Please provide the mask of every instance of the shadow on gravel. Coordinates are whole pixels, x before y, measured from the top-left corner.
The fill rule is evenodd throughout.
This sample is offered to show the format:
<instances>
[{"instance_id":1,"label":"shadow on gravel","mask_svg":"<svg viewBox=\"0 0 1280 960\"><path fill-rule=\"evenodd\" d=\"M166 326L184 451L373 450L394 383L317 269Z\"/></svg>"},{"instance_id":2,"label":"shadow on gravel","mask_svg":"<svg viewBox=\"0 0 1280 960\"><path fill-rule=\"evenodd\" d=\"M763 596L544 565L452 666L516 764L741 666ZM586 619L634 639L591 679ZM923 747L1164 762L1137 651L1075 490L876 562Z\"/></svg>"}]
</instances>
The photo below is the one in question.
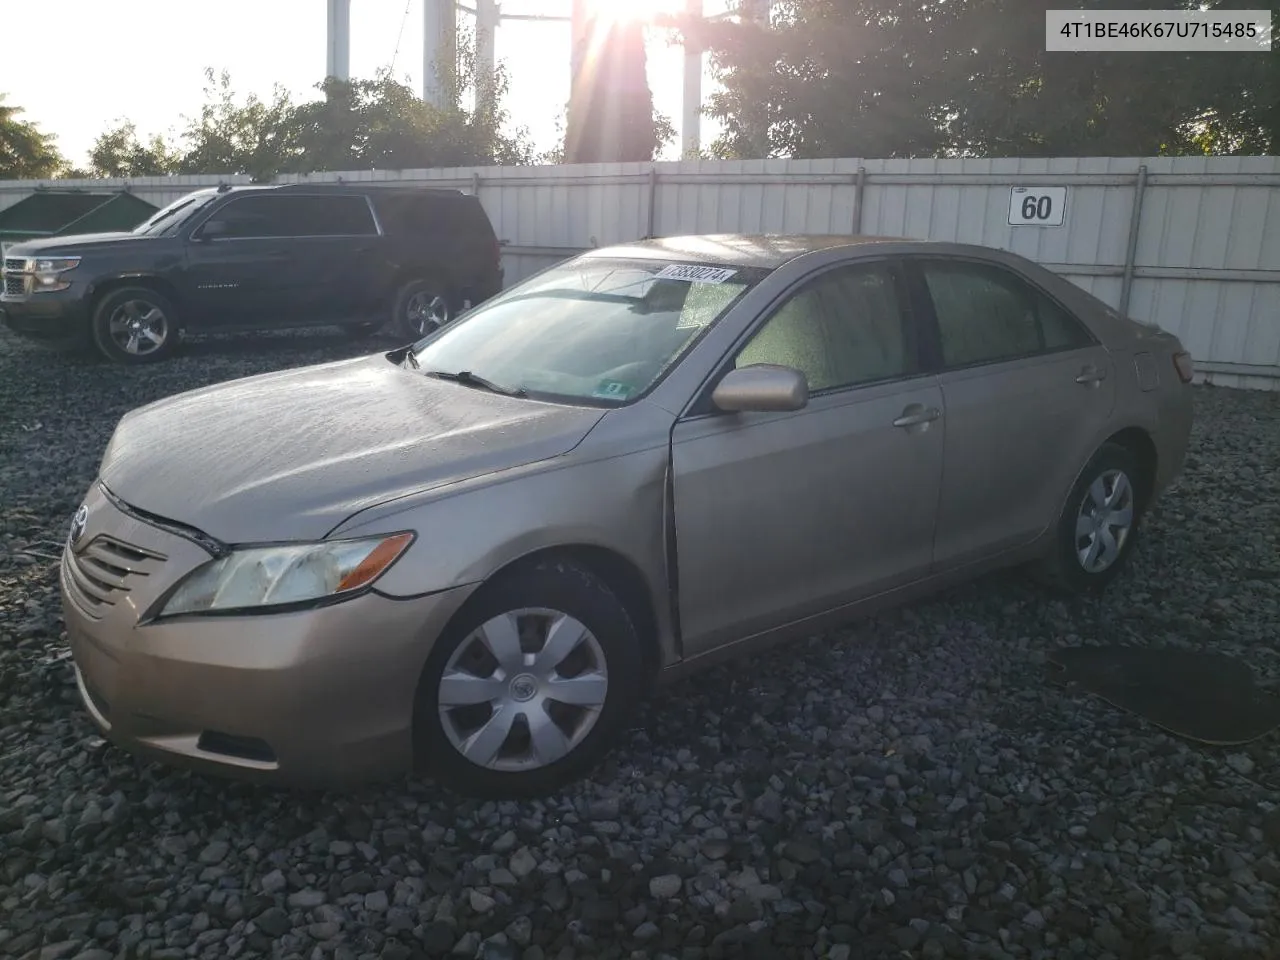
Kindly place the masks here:
<instances>
[{"instance_id":1,"label":"shadow on gravel","mask_svg":"<svg viewBox=\"0 0 1280 960\"><path fill-rule=\"evenodd\" d=\"M1102 646L1059 649L1049 655L1050 680L1078 687L1173 734L1208 745L1233 746L1251 742L1280 727L1280 700L1268 690L1255 686L1253 672L1245 662L1219 653L1160 648Z\"/></svg>"}]
</instances>

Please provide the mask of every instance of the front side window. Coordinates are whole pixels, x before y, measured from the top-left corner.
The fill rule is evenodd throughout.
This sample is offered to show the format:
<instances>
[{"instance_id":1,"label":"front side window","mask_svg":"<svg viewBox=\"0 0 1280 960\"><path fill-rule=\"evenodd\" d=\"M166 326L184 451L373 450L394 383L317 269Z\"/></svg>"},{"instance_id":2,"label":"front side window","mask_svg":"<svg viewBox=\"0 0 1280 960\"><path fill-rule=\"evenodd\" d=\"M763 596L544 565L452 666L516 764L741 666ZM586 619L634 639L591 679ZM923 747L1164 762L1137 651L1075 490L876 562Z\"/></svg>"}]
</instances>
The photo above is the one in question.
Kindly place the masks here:
<instances>
[{"instance_id":1,"label":"front side window","mask_svg":"<svg viewBox=\"0 0 1280 960\"><path fill-rule=\"evenodd\" d=\"M943 362L950 368L995 362L1088 345L1091 341L1089 335L1074 318L1047 297L1006 270L983 264L939 261L924 263L922 269L938 322Z\"/></svg>"},{"instance_id":2,"label":"front side window","mask_svg":"<svg viewBox=\"0 0 1280 960\"><path fill-rule=\"evenodd\" d=\"M141 224L132 229L133 234L143 236L158 236L170 234L216 198L216 191L208 190L189 194L177 200L158 211Z\"/></svg>"},{"instance_id":3,"label":"front side window","mask_svg":"<svg viewBox=\"0 0 1280 960\"><path fill-rule=\"evenodd\" d=\"M554 400L583 401L601 405L620 405L644 395L739 298L764 275L762 271L724 267L704 267L658 261L586 257L558 266L504 292L418 345L412 355L424 373L468 373L510 390Z\"/></svg>"},{"instance_id":4,"label":"front side window","mask_svg":"<svg viewBox=\"0 0 1280 960\"><path fill-rule=\"evenodd\" d=\"M817 392L906 376L916 372L916 351L905 320L897 277L889 264L877 263L840 268L822 276L785 302L751 339L735 359L736 368L758 364L777 364L794 368L805 374L811 391Z\"/></svg>"}]
</instances>

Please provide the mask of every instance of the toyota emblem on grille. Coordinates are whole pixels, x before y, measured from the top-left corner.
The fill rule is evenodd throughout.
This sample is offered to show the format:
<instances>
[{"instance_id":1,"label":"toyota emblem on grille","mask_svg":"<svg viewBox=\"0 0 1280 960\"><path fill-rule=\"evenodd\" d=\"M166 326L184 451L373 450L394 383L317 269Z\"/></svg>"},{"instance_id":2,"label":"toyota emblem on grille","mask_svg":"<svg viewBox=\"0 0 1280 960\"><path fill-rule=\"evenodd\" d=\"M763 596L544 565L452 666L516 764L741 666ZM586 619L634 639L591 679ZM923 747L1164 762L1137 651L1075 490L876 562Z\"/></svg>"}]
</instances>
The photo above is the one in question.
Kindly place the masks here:
<instances>
[{"instance_id":1,"label":"toyota emblem on grille","mask_svg":"<svg viewBox=\"0 0 1280 960\"><path fill-rule=\"evenodd\" d=\"M69 533L69 542L74 546L83 536L87 525L88 511L87 505L82 504L75 513L72 520Z\"/></svg>"}]
</instances>

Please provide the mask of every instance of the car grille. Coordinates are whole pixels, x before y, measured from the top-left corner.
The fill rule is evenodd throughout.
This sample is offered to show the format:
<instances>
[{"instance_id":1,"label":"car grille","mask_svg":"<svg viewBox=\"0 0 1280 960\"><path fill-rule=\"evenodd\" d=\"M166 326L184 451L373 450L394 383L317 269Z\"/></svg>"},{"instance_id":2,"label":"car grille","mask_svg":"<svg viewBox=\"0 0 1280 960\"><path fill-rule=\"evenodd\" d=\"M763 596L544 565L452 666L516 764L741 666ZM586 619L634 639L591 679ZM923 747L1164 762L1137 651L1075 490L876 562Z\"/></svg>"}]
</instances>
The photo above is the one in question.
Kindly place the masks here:
<instances>
[{"instance_id":1,"label":"car grille","mask_svg":"<svg viewBox=\"0 0 1280 960\"><path fill-rule=\"evenodd\" d=\"M25 278L21 276L6 276L4 279L4 294L11 296L19 296L25 294Z\"/></svg>"},{"instance_id":2,"label":"car grille","mask_svg":"<svg viewBox=\"0 0 1280 960\"><path fill-rule=\"evenodd\" d=\"M87 616L100 618L108 608L122 601L136 584L138 578L148 576L158 571L166 559L163 555L136 547L101 534L79 553L69 550L65 559L70 596Z\"/></svg>"},{"instance_id":3,"label":"car grille","mask_svg":"<svg viewBox=\"0 0 1280 960\"><path fill-rule=\"evenodd\" d=\"M21 258L5 258L3 267L5 271L19 273L23 272L25 265L25 259Z\"/></svg>"}]
</instances>

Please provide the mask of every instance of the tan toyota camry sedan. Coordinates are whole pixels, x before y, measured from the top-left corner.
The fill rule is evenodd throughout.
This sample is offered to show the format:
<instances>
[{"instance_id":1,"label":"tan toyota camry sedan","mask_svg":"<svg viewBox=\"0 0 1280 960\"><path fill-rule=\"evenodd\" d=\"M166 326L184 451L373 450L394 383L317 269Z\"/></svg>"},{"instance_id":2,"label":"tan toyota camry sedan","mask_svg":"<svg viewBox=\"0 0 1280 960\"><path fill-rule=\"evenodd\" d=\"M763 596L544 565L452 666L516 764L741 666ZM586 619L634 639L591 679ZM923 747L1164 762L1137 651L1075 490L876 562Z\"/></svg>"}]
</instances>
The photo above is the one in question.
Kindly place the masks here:
<instances>
[{"instance_id":1,"label":"tan toyota camry sedan","mask_svg":"<svg viewBox=\"0 0 1280 960\"><path fill-rule=\"evenodd\" d=\"M215 772L319 786L423 770L461 792L492 796L542 794L590 771L654 683L763 642L788 642L877 607L907 600L995 567L1026 563L1071 591L1103 586L1123 568L1144 513L1182 466L1191 423L1191 360L1175 337L1129 320L1049 271L998 249L879 238L700 236L651 241L594 251L536 275L412 346L386 354L264 375L181 394L124 416L71 528L60 568L65 618L84 707L110 739L130 749Z\"/></svg>"}]
</instances>

